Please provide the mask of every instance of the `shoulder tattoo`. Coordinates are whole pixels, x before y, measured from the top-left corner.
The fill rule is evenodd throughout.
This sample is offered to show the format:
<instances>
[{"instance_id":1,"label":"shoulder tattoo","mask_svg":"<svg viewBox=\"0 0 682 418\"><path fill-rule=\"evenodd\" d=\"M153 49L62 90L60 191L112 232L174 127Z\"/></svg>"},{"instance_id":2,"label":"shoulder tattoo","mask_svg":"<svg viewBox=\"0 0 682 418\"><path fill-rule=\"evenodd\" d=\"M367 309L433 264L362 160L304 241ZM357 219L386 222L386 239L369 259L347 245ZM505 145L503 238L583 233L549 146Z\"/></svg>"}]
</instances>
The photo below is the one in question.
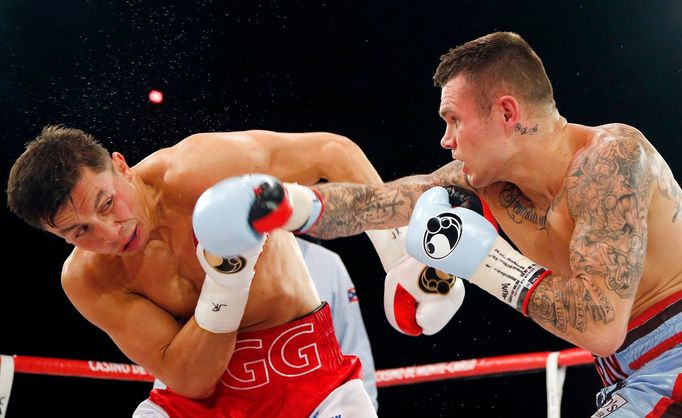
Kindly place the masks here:
<instances>
[{"instance_id":1,"label":"shoulder tattoo","mask_svg":"<svg viewBox=\"0 0 682 418\"><path fill-rule=\"evenodd\" d=\"M646 218L651 187L654 182L654 175L650 164L651 154L646 148L648 144L637 130L630 128L616 128L614 132L607 133L598 143L586 150L569 170L566 182L567 201L569 213L576 222L576 228L570 248L571 264L575 269L603 279L607 287L623 299L633 297L642 272L646 250L647 230Z\"/></svg>"}]
</instances>

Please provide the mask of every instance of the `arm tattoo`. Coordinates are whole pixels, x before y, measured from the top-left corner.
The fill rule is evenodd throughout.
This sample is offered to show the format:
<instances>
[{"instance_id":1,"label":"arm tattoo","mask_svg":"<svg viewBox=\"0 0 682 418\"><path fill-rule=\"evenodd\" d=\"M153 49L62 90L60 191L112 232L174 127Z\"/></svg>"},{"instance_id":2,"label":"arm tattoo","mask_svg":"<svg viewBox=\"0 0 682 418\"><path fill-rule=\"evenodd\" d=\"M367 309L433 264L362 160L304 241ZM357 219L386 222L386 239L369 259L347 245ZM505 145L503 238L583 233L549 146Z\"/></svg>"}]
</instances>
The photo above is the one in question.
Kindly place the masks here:
<instances>
[{"instance_id":1,"label":"arm tattoo","mask_svg":"<svg viewBox=\"0 0 682 418\"><path fill-rule=\"evenodd\" d=\"M568 210L576 225L569 247L570 264L574 274L571 278L553 275L541 282L531 297L528 314L537 322L564 333L570 328L582 333L587 332L590 321L606 324L615 319L615 305L611 300L614 294L621 299L633 299L643 271L646 253L647 231L647 214L651 191L656 181L651 161L656 153L640 133L632 128L619 126L610 129L593 145L580 153L569 168L565 182L565 196Z\"/></svg>"},{"instance_id":2,"label":"arm tattoo","mask_svg":"<svg viewBox=\"0 0 682 418\"><path fill-rule=\"evenodd\" d=\"M577 224L570 246L570 260L573 270L604 279L607 288L624 299L633 297L642 273L646 251L647 229L646 219L650 190L653 180L644 139L639 133L631 128L616 128L583 154L569 172L566 182L568 211Z\"/></svg>"},{"instance_id":3,"label":"arm tattoo","mask_svg":"<svg viewBox=\"0 0 682 418\"><path fill-rule=\"evenodd\" d=\"M529 307L529 316L539 323L548 325L561 332L566 332L569 326L582 333L586 332L589 320L606 324L614 320L615 314L615 308L606 296L602 288L589 279L581 275L573 277L564 277L553 275L546 278L540 283L531 296Z\"/></svg>"},{"instance_id":4,"label":"arm tattoo","mask_svg":"<svg viewBox=\"0 0 682 418\"><path fill-rule=\"evenodd\" d=\"M458 185L464 184L464 177L461 171L462 164L458 161L454 161L428 175L418 175L402 178L385 184L373 185L365 185L345 183L330 183L320 184L313 187L321 194L325 207L324 212L318 223L307 233L318 238L327 239L358 234L369 229L387 229L407 225L413 208L417 200L422 193L435 186Z\"/></svg>"},{"instance_id":5,"label":"arm tattoo","mask_svg":"<svg viewBox=\"0 0 682 418\"><path fill-rule=\"evenodd\" d=\"M410 213L419 196L431 186L426 181L420 181L414 177L410 177L408 184L368 185L363 185L343 183L328 183L314 187L321 193L325 206L324 213L318 222L308 233L313 236L325 239L358 234L368 229L382 229L406 225L409 220Z\"/></svg>"}]
</instances>

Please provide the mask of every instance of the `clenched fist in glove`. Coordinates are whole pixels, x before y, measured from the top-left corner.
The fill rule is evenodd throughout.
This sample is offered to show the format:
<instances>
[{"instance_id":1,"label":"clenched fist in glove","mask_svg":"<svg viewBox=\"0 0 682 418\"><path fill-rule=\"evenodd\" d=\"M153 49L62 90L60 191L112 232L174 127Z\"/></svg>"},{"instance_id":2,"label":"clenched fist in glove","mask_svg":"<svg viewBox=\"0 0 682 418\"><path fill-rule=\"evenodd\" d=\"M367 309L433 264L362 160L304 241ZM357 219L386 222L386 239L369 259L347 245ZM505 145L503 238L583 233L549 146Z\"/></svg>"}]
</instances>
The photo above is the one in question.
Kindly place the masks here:
<instances>
[{"instance_id":1,"label":"clenched fist in glove","mask_svg":"<svg viewBox=\"0 0 682 418\"><path fill-rule=\"evenodd\" d=\"M460 308L465 295L464 285L460 279L443 273L424 265L405 253L404 246L406 227L388 230L372 230L367 232L378 254L387 273L384 285L384 308L387 319L394 328L402 333L413 336L435 334L445 326Z\"/></svg>"}]
</instances>

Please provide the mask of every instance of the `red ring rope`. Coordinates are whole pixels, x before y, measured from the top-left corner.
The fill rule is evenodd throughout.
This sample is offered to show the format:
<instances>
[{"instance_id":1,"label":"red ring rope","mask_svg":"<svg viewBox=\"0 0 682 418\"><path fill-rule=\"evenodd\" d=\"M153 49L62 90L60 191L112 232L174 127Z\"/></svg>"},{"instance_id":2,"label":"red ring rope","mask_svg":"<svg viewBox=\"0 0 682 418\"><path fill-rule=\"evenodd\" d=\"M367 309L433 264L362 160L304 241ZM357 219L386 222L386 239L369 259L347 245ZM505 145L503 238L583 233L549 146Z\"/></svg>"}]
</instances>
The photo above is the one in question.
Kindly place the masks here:
<instances>
[{"instance_id":1,"label":"red ring rope","mask_svg":"<svg viewBox=\"0 0 682 418\"><path fill-rule=\"evenodd\" d=\"M377 387L388 387L416 383L524 371L545 369L549 352L528 353L481 358L380 370L376 371ZM118 380L152 382L155 378L140 366L133 364L37 357L14 355L14 372L19 373L79 377ZM585 350L576 348L559 351L558 367L582 365L593 363L593 356Z\"/></svg>"},{"instance_id":2,"label":"red ring rope","mask_svg":"<svg viewBox=\"0 0 682 418\"><path fill-rule=\"evenodd\" d=\"M376 371L377 387L385 387L424 382L488 375L501 374L513 372L545 369L547 358L550 352L529 353L481 358L390 369ZM559 351L558 367L592 364L594 360L593 356L585 350L578 348Z\"/></svg>"},{"instance_id":3,"label":"red ring rope","mask_svg":"<svg viewBox=\"0 0 682 418\"><path fill-rule=\"evenodd\" d=\"M78 377L117 380L140 381L153 382L155 378L140 366L134 364L116 363L97 361L74 360L68 359L39 357L23 356L13 356L14 361L15 373L20 373Z\"/></svg>"}]
</instances>

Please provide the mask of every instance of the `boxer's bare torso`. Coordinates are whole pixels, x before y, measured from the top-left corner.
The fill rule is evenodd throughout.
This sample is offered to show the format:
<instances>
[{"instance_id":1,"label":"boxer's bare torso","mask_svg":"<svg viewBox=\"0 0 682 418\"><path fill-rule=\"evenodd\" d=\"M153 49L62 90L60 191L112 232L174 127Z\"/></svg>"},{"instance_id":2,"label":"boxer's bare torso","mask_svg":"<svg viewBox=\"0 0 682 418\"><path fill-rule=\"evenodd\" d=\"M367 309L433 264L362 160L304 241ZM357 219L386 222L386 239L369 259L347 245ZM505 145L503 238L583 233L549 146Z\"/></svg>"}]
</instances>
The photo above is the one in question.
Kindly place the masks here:
<instances>
[{"instance_id":1,"label":"boxer's bare torso","mask_svg":"<svg viewBox=\"0 0 682 418\"><path fill-rule=\"evenodd\" d=\"M682 289L682 265L678 251L682 246L682 194L667 165L656 151L640 133L632 128L617 124L591 128L569 124L567 129L572 130L571 147L575 152L569 160L561 186L550 203L537 205L523 194L518 187L510 183L496 183L478 192L487 202L504 231L521 252L529 258L563 276L571 276L571 242L576 227L571 213L581 212L588 213L595 222L603 223L603 230L590 232L595 235L581 240L584 247L573 254L585 252L599 255L592 261L594 270L606 280L630 280L623 271L630 263L643 264L641 279L632 278L631 286L636 288L630 317L634 317L653 304ZM627 191L618 190L618 175L625 175L626 167L621 167L613 148L603 148L602 143L613 142L637 143L641 146L643 160L649 171L638 175L652 182L642 190ZM643 220L631 219L622 213L634 202L627 198L628 193L647 193L639 197L649 204ZM619 243L620 238L632 224L646 223L646 233ZM602 153L597 162L584 164L586 153ZM606 245L595 244L596 240L608 241Z\"/></svg>"},{"instance_id":2,"label":"boxer's bare torso","mask_svg":"<svg viewBox=\"0 0 682 418\"><path fill-rule=\"evenodd\" d=\"M109 294L115 299L143 297L157 305L181 323L185 323L192 317L205 275L196 258L195 247L187 211L165 210L162 224L156 225L150 233L149 239L141 253L124 257L98 254L76 249L68 260L66 269L80 269L83 273L74 278L66 274L64 285L66 289L83 286L100 295ZM284 323L308 313L321 303L293 241L293 235L283 231L276 231L270 235L258 261L249 299L240 329L246 331L267 328ZM78 307L81 301L76 298L73 303ZM191 205L185 208L191 210Z\"/></svg>"},{"instance_id":3,"label":"boxer's bare torso","mask_svg":"<svg viewBox=\"0 0 682 418\"><path fill-rule=\"evenodd\" d=\"M204 367L207 381L216 382L229 360L236 336L209 333L199 328L192 318L205 275L196 257L191 217L196 200L204 190L224 178L254 172L270 174L291 182L310 184L322 179L368 183L381 182L380 178L359 148L344 138L325 133L285 134L261 131L194 135L172 147L157 151L133 167L128 167L120 154L113 153L115 172L85 172L71 195L73 204L62 210L55 219L56 226L47 228L76 246L63 268L62 283L67 295L77 309L89 320L106 332L126 355L178 391L192 397L201 397L210 393L204 384L193 384L187 374L201 374ZM282 230L270 234L258 261L239 332L269 328L292 320L313 311L321 303L293 235Z\"/></svg>"},{"instance_id":4,"label":"boxer's bare torso","mask_svg":"<svg viewBox=\"0 0 682 418\"><path fill-rule=\"evenodd\" d=\"M611 355L624 340L629 320L657 302L682 290L682 264L678 253L682 243L682 193L667 164L640 132L629 126L618 124L590 127L566 123L562 118L556 118L553 127L546 124L541 137L521 133L515 138L480 138L480 132L464 122L455 135L448 129L441 143L452 150L454 161L428 176L407 177L376 187L361 187L329 184L316 187L326 201L325 214L310 234L328 238L353 234L366 229L390 228L405 225L419 196L434 184L450 184L476 191L489 205L504 232L524 255L554 272L537 286L529 301L528 315L550 332L598 355ZM508 148L500 151L501 156L488 154L498 146ZM513 182L489 180L508 177L518 179ZM447 108L442 114L449 120Z\"/></svg>"}]
</instances>

